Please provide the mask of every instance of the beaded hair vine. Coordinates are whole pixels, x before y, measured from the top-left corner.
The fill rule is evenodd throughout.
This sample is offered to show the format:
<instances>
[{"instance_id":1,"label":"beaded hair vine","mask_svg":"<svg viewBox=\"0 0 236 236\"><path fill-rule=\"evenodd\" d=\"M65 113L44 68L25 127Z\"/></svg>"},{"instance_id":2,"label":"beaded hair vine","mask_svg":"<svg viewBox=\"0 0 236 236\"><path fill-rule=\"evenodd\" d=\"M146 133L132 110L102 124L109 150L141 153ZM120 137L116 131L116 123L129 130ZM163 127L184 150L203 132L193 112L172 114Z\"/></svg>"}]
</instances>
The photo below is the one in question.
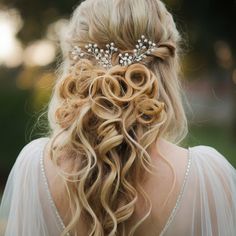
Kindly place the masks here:
<instances>
[{"instance_id":1,"label":"beaded hair vine","mask_svg":"<svg viewBox=\"0 0 236 236\"><path fill-rule=\"evenodd\" d=\"M112 61L112 57L113 53L118 52L118 48L116 48L114 43L113 42L111 43L106 45L106 49L100 49L97 44L93 44L89 43L90 44L85 45L85 49L87 49L87 52L82 50L79 46L74 46L70 53L71 58L73 62L77 62L80 59L85 57L86 56L94 56L98 63L105 68L110 68L113 66ZM137 48L133 49L133 53L121 53L117 56L119 56L118 64L122 66L127 66L141 61L149 55L155 50L156 46L157 45L150 40L148 40L143 34L140 39L137 42L136 47Z\"/></svg>"}]
</instances>

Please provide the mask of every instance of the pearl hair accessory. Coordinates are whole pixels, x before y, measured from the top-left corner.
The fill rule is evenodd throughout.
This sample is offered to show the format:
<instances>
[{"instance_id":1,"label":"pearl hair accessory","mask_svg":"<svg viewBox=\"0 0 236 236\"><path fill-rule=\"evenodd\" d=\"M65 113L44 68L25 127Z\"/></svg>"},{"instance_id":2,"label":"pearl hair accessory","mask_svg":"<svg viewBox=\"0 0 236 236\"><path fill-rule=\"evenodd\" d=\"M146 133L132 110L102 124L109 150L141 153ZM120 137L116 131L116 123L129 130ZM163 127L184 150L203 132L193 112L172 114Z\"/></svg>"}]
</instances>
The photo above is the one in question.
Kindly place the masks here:
<instances>
[{"instance_id":1,"label":"pearl hair accessory","mask_svg":"<svg viewBox=\"0 0 236 236\"><path fill-rule=\"evenodd\" d=\"M112 57L113 53L118 52L118 48L116 48L113 42L111 43L106 45L106 50L98 48L97 44L91 44L85 45L85 49L87 49L87 52L83 51L80 47L76 46L75 45L70 53L71 57L72 61L76 62L80 59L85 57L86 56L94 56L98 63L105 68L110 68L113 66L112 61ZM133 53L127 53L127 52L123 54L121 53L117 56L119 56L118 64L122 66L127 66L141 61L149 55L151 54L151 52L155 50L156 46L156 44L149 40L143 35L142 35L140 39L137 42L136 48L133 51Z\"/></svg>"}]
</instances>

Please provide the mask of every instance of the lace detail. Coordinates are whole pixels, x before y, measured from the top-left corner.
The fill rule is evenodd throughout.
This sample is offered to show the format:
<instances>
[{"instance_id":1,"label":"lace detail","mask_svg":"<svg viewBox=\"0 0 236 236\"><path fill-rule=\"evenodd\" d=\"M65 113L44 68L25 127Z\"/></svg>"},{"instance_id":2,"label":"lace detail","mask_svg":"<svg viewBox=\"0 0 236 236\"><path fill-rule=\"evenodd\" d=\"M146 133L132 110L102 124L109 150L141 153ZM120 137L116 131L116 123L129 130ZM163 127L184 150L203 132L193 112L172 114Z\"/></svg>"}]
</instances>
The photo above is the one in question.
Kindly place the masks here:
<instances>
[{"instance_id":1,"label":"lace detail","mask_svg":"<svg viewBox=\"0 0 236 236\"><path fill-rule=\"evenodd\" d=\"M188 148L188 157L187 166L183 182L180 193L179 194L177 198L176 204L175 205L171 212L171 213L168 219L159 236L163 236L166 231L167 230L169 226L172 222L176 214L180 204L181 200L182 199L186 184L189 174L192 161L191 153L190 148L189 146Z\"/></svg>"}]
</instances>

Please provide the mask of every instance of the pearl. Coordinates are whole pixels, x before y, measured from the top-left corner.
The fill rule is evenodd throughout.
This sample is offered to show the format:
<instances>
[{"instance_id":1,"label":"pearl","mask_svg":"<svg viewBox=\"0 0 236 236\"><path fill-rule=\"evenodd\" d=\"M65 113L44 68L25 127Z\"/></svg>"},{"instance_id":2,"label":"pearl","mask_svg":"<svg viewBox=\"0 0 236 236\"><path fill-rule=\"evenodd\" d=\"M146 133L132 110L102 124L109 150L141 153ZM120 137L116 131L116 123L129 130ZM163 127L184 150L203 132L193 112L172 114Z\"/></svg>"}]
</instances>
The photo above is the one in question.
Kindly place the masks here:
<instances>
[{"instance_id":1,"label":"pearl","mask_svg":"<svg viewBox=\"0 0 236 236\"><path fill-rule=\"evenodd\" d=\"M113 53L118 51L119 49L115 47L115 46L114 42L110 42L112 43L106 44L106 49L100 49L96 43L94 44L90 43L85 45L86 50L87 48L87 53L82 51L78 46L74 46L74 47L71 53L72 59L73 60L78 60L79 57L82 57L88 54L88 51L92 57L93 56L95 57L99 64L103 65L105 64L112 67L111 58L113 54ZM123 54L119 52L119 59L122 59L118 62L122 63L126 65L131 63L138 62L142 60L153 51L156 44L154 43L143 35L141 35L140 39L138 39L134 49L133 48L133 52L129 53L127 52Z\"/></svg>"}]
</instances>

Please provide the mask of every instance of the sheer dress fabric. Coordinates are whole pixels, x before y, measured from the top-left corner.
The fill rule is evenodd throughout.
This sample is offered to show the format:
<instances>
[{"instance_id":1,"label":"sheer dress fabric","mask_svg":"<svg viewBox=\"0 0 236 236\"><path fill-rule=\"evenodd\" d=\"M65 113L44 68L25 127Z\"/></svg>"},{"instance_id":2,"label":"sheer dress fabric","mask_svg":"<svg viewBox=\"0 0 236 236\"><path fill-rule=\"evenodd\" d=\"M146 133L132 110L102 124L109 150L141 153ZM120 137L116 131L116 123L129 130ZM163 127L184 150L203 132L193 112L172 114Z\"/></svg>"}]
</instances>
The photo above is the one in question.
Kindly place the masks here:
<instances>
[{"instance_id":1,"label":"sheer dress fabric","mask_svg":"<svg viewBox=\"0 0 236 236\"><path fill-rule=\"evenodd\" d=\"M188 162L186 168L183 184L175 205L160 235L161 236L236 236L236 170L227 160L224 156L215 149L209 146L200 145L188 148ZM10 173L4 190L0 207L0 236L59 236L65 226L52 198L48 185L47 178L45 174L43 158L43 151L50 138L40 138L31 142L24 147L17 158Z\"/></svg>"}]
</instances>

